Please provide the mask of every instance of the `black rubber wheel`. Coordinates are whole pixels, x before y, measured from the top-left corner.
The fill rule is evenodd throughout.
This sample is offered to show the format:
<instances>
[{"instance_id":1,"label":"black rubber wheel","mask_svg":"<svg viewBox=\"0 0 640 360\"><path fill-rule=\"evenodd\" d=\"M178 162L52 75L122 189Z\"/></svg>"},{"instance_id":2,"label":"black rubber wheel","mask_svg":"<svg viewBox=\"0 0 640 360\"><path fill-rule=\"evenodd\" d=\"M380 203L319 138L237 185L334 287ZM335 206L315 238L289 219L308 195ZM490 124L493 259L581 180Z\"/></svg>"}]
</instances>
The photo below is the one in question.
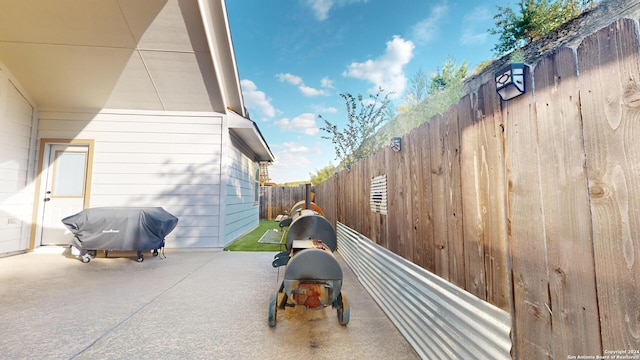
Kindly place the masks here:
<instances>
[{"instance_id":1,"label":"black rubber wheel","mask_svg":"<svg viewBox=\"0 0 640 360\"><path fill-rule=\"evenodd\" d=\"M86 254L82 256L82 262L85 263L89 263L91 261L91 257L87 254Z\"/></svg>"},{"instance_id":2,"label":"black rubber wheel","mask_svg":"<svg viewBox=\"0 0 640 360\"><path fill-rule=\"evenodd\" d=\"M270 297L268 316L268 323L269 327L275 327L276 323L277 311L277 298L278 296L276 292L273 292Z\"/></svg>"},{"instance_id":3,"label":"black rubber wheel","mask_svg":"<svg viewBox=\"0 0 640 360\"><path fill-rule=\"evenodd\" d=\"M339 305L337 309L337 315L340 325L346 326L349 322L350 316L350 308L348 302L347 297L341 293L340 294L338 298Z\"/></svg>"},{"instance_id":4,"label":"black rubber wheel","mask_svg":"<svg viewBox=\"0 0 640 360\"><path fill-rule=\"evenodd\" d=\"M153 252L153 256L155 257L159 255L158 249L154 249Z\"/></svg>"}]
</instances>

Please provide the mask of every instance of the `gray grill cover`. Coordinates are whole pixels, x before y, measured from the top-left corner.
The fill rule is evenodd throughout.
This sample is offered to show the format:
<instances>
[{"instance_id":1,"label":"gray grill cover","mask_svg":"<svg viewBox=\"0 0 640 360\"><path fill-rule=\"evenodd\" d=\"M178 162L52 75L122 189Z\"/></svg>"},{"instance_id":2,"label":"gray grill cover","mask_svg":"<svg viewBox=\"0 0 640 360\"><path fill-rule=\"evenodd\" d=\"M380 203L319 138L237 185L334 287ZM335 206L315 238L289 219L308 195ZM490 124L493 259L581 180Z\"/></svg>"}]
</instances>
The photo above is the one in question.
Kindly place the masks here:
<instances>
[{"instance_id":1,"label":"gray grill cover","mask_svg":"<svg viewBox=\"0 0 640 360\"><path fill-rule=\"evenodd\" d=\"M74 215L62 219L63 224L75 235L71 244L79 249L88 250L138 250L143 251L164 248L164 239L177 225L179 219L160 207L131 208L127 207L100 207L86 209Z\"/></svg>"}]
</instances>

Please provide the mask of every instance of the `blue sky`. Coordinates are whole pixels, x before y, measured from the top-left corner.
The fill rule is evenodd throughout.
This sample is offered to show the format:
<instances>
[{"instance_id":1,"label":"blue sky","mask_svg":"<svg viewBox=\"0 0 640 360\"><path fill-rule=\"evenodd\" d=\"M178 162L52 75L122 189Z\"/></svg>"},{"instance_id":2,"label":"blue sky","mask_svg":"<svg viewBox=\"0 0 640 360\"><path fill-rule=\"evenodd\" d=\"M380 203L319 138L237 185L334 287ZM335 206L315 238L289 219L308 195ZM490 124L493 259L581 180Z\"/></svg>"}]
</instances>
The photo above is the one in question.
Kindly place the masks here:
<instances>
[{"instance_id":1,"label":"blue sky","mask_svg":"<svg viewBox=\"0 0 640 360\"><path fill-rule=\"evenodd\" d=\"M427 75L434 74L450 54L458 64L466 60L471 70L486 59L492 58L496 38L486 31L494 25L493 17L498 11L497 6L513 6L512 2L504 0L401 0L397 1L381 0L227 0L226 4L233 43L245 104L276 157L276 161L269 169L269 175L275 183L309 180L310 175L330 163L338 165L331 140L321 139L323 122L317 118L318 114L341 127L346 121L345 104L339 93L362 94L366 96L381 87L386 91L393 91L394 106L403 103L402 98L414 75L421 69Z\"/></svg>"}]
</instances>

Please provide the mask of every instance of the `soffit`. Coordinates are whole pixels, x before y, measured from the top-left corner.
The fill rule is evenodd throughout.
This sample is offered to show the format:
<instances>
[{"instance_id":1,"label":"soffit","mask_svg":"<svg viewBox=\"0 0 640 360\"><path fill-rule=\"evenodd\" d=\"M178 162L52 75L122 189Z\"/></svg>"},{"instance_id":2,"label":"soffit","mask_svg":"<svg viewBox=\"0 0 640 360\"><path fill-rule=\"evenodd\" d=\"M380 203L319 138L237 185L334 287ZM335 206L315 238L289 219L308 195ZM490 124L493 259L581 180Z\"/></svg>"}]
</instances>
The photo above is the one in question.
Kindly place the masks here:
<instances>
[{"instance_id":1,"label":"soffit","mask_svg":"<svg viewBox=\"0 0 640 360\"><path fill-rule=\"evenodd\" d=\"M217 82L198 7L197 1L161 0L0 0L0 60L16 78L40 107L67 108L128 108L158 110L225 111Z\"/></svg>"},{"instance_id":2,"label":"soffit","mask_svg":"<svg viewBox=\"0 0 640 360\"><path fill-rule=\"evenodd\" d=\"M228 118L228 127L230 132L238 137L255 155L257 161L264 161L273 162L275 158L257 126L253 121L239 115L232 111L227 112Z\"/></svg>"}]
</instances>

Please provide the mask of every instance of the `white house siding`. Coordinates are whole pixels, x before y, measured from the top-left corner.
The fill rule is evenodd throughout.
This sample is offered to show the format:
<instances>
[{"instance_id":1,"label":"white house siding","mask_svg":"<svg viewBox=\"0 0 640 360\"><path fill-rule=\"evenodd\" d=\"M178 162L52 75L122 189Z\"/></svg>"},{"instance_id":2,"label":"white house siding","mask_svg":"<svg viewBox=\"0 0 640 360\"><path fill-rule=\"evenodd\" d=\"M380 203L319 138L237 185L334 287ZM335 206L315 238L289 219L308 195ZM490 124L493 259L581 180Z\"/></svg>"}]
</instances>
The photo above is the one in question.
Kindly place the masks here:
<instances>
[{"instance_id":1,"label":"white house siding","mask_svg":"<svg viewBox=\"0 0 640 360\"><path fill-rule=\"evenodd\" d=\"M241 143L237 140L232 135L226 152L228 164L228 173L226 186L225 203L224 209L225 213L224 220L224 244L226 245L253 229L258 225L259 215L259 207L255 200L255 182L257 167L256 163L240 151Z\"/></svg>"},{"instance_id":2,"label":"white house siding","mask_svg":"<svg viewBox=\"0 0 640 360\"><path fill-rule=\"evenodd\" d=\"M166 246L171 248L194 247L219 247L219 242L222 114L214 113L115 111L103 111L97 114L48 111L40 111L39 139L92 139L95 143L90 202L90 207L117 206L148 207L160 206L179 218L178 227L167 237Z\"/></svg>"},{"instance_id":3,"label":"white house siding","mask_svg":"<svg viewBox=\"0 0 640 360\"><path fill-rule=\"evenodd\" d=\"M35 136L34 131L34 108L10 78L8 73L0 67L0 254L3 254L26 250L28 246L29 232L31 220L31 211L33 207L33 164Z\"/></svg>"}]
</instances>

